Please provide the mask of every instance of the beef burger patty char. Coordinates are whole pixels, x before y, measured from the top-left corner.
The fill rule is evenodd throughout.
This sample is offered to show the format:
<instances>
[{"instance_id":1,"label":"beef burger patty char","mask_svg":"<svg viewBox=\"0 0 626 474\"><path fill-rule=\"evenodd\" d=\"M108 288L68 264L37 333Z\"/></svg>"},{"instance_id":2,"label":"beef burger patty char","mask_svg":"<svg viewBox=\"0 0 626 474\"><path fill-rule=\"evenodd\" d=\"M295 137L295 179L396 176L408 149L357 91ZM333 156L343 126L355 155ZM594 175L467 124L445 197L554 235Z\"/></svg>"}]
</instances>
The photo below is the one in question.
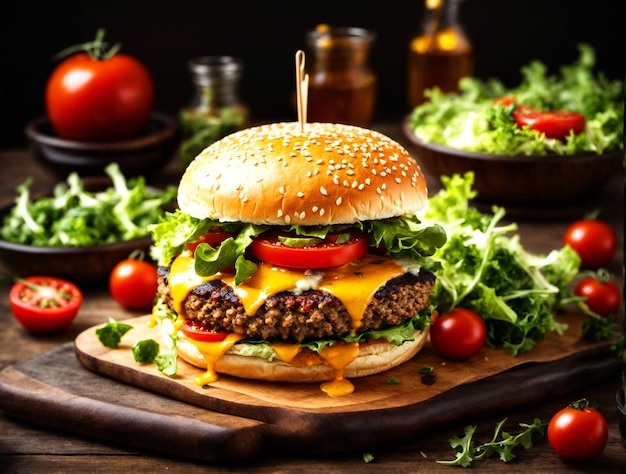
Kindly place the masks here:
<instances>
[{"instance_id":1,"label":"beef burger patty char","mask_svg":"<svg viewBox=\"0 0 626 474\"><path fill-rule=\"evenodd\" d=\"M200 322L208 327L219 327L231 332L243 333L248 337L276 341L302 342L311 339L350 334L353 328L352 320L345 307L339 299L323 291L309 290L300 293L284 292L268 297L263 305L251 316L246 313L243 305L231 287L220 280L210 280L193 289L182 304L183 317ZM357 332L361 332L395 325L413 317L429 305L428 297L435 283L435 275L423 269L418 275L407 273L391 280L376 292L364 314ZM159 291L163 301L170 310L174 311L174 304L167 282L169 267L159 267Z\"/></svg>"}]
</instances>

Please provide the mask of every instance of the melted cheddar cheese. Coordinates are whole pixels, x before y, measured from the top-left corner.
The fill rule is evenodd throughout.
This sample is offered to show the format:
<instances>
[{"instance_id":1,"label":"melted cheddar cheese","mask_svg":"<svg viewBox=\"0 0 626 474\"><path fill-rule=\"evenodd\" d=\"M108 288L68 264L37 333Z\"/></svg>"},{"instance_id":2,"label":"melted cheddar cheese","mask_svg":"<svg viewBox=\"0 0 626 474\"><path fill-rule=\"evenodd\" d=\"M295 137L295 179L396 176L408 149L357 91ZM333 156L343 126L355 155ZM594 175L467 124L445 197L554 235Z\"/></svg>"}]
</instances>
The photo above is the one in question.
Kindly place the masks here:
<instances>
[{"instance_id":1,"label":"melted cheddar cheese","mask_svg":"<svg viewBox=\"0 0 626 474\"><path fill-rule=\"evenodd\" d=\"M385 285L387 281L405 273L404 267L388 257L367 254L359 261L341 267L322 270L313 277L303 271L274 266L261 262L255 274L239 285L233 284L234 275L218 273L207 277L197 275L194 268L194 259L188 255L179 256L175 259L170 270L169 285L176 312L182 316L182 302L194 288L205 282L218 279L231 286L243 305L248 315L254 315L268 297L284 291L299 292L298 288L314 287L333 295L341 301L350 315L354 332L360 327L364 312L377 290ZM348 344L341 343L324 349L321 353L324 363L335 369L335 379L322 385L322 389L331 396L342 396L353 392L354 388L350 382L344 379L344 369L359 355L358 343ZM206 343L192 341L207 360L207 371L203 376L197 378L196 383L202 385L217 380L214 368L215 363L232 345L244 337L233 334L221 343ZM284 362L290 363L297 355L300 350L299 344L280 343L270 345L276 353Z\"/></svg>"}]
</instances>

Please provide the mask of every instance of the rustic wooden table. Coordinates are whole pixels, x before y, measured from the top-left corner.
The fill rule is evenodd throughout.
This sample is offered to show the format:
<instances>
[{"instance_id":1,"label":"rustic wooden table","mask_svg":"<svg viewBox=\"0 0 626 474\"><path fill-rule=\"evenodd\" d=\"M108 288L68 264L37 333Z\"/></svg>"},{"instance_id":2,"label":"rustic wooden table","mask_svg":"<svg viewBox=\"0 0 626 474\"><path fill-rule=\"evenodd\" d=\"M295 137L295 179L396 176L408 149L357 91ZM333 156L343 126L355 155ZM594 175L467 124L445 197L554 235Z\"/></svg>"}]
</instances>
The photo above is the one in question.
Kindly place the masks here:
<instances>
[{"instance_id":1,"label":"rustic wooden table","mask_svg":"<svg viewBox=\"0 0 626 474\"><path fill-rule=\"evenodd\" d=\"M620 373L616 371L613 375L590 387L583 379L568 395L547 399L541 403L516 409L506 414L482 415L466 423L453 424L394 445L367 450L373 457L373 462L365 463L362 451L348 452L337 455L307 455L269 452L263 456L233 464L224 465L162 455L155 451L145 451L76 435L70 431L46 429L37 424L20 421L9 413L0 413L0 472L116 472L130 469L137 472L166 470L192 472L317 472L321 469L331 472L449 472L452 467L436 464L435 460L449 460L455 457L448 441L454 436L462 436L465 424L477 425L476 440L483 443L489 440L497 423L506 416L508 420L505 428L510 432L515 433L519 423L530 423L535 417L547 422L553 414L572 401L585 397L601 407L609 423L609 442L602 455L589 463L571 464L562 461L553 453L544 436L534 436L534 448L526 451L521 448L515 451L517 457L508 464L492 458L476 462L473 467L494 472L509 472L513 469L533 472L626 472L626 448L622 443L618 429L615 394L620 382ZM62 333L50 336L34 336L29 334L10 316L7 286L0 288L0 369L72 341L83 330L100 323L110 316L116 319L125 319L137 315L119 308L103 287L86 289L84 304L75 323ZM513 213L509 218L518 221L523 246L535 252L545 252L560 246L560 238L568 223L585 212L587 206L574 206L563 210L559 216L539 212L534 216ZM13 200L16 185L22 183L29 175L34 178L36 187L47 188L57 180L38 164L28 150L10 150L0 153L3 170L0 179L0 204ZM615 225L623 242L623 176L617 176L594 199L593 205L603 206L603 217ZM157 179L158 183L176 183L180 175L180 168L175 157L171 164ZM400 126L374 127L403 143ZM623 255L621 247L610 268L621 280ZM433 192L438 186L437 179L430 178L429 183Z\"/></svg>"}]
</instances>

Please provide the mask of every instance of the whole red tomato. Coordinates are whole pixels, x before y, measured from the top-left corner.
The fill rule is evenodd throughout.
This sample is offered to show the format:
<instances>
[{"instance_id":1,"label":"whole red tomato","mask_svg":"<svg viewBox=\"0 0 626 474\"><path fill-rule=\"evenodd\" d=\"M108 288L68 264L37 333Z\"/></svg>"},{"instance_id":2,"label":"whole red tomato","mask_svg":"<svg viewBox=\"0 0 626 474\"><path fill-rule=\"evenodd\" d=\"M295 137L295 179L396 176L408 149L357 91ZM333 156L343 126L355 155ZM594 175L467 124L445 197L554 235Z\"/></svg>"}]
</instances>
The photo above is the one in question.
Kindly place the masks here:
<instances>
[{"instance_id":1,"label":"whole red tomato","mask_svg":"<svg viewBox=\"0 0 626 474\"><path fill-rule=\"evenodd\" d=\"M487 335L485 323L481 317L473 311L463 308L456 308L451 311L435 318L430 327L430 340L434 350L439 355L446 358L458 360L466 360L478 353L485 343Z\"/></svg>"},{"instance_id":2,"label":"whole red tomato","mask_svg":"<svg viewBox=\"0 0 626 474\"><path fill-rule=\"evenodd\" d=\"M101 29L93 42L82 45L81 49L85 51L77 53L62 61L52 73L47 83L45 94L47 115L56 133L63 138L82 141L110 141L128 138L138 133L148 120L153 108L155 92L151 75L143 64L133 57L116 53L116 49L104 53L103 33Z\"/></svg>"},{"instance_id":3,"label":"whole red tomato","mask_svg":"<svg viewBox=\"0 0 626 474\"><path fill-rule=\"evenodd\" d=\"M558 456L569 461L585 461L596 457L602 453L606 446L608 438L608 424L602 413L589 406L589 402L584 399L573 403L556 413L550 421L548 425L547 433L549 444Z\"/></svg>"},{"instance_id":4,"label":"whole red tomato","mask_svg":"<svg viewBox=\"0 0 626 474\"><path fill-rule=\"evenodd\" d=\"M152 264L139 259L129 258L118 263L111 272L109 280L109 288L111 295L115 301L123 307L130 310L149 310L152 306L158 290L157 273L156 267Z\"/></svg>"},{"instance_id":5,"label":"whole red tomato","mask_svg":"<svg viewBox=\"0 0 626 474\"><path fill-rule=\"evenodd\" d=\"M70 325L76 316L82 303L83 297L81 292L76 285L68 281L54 277L44 276L32 276L15 282L9 293L9 302L12 313L18 322L30 332L41 334L59 331Z\"/></svg>"},{"instance_id":6,"label":"whole red tomato","mask_svg":"<svg viewBox=\"0 0 626 474\"><path fill-rule=\"evenodd\" d=\"M619 286L614 282L606 272L598 272L597 276L588 276L581 279L576 285L574 289L574 294L586 298L585 302L590 309L601 316L607 316L617 312L621 305L621 294Z\"/></svg>"},{"instance_id":7,"label":"whole red tomato","mask_svg":"<svg viewBox=\"0 0 626 474\"><path fill-rule=\"evenodd\" d=\"M616 251L617 245L617 239L616 234L612 227L605 222L594 219L582 219L572 223L566 230L563 236L563 244L568 245L577 252L581 259L581 266L584 268L599 268L609 263L612 259Z\"/></svg>"}]
</instances>

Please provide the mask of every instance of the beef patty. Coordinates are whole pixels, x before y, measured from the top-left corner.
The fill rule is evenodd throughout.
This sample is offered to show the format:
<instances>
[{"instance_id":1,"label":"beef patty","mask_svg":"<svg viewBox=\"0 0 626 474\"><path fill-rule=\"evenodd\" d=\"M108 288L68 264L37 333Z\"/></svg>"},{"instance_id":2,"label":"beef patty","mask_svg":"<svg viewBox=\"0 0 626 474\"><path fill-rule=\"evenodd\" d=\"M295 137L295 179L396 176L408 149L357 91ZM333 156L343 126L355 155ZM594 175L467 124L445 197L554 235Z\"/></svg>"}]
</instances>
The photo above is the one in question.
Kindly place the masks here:
<instances>
[{"instance_id":1,"label":"beef patty","mask_svg":"<svg viewBox=\"0 0 626 474\"><path fill-rule=\"evenodd\" d=\"M209 327L221 327L229 331L269 340L296 342L336 335L346 335L352 332L352 321L343 303L331 294L316 290L309 290L296 294L285 291L269 297L253 316L248 315L239 299L230 286L219 280L211 280L193 289L182 303L183 316L201 322ZM366 310L357 333L372 329L378 329L398 324L414 316L429 305L429 296L435 284L435 275L423 270L417 275L407 273L391 280L382 288L377 290ZM170 268L160 267L159 272L159 294L170 310L174 310L173 300L167 282Z\"/></svg>"}]
</instances>

